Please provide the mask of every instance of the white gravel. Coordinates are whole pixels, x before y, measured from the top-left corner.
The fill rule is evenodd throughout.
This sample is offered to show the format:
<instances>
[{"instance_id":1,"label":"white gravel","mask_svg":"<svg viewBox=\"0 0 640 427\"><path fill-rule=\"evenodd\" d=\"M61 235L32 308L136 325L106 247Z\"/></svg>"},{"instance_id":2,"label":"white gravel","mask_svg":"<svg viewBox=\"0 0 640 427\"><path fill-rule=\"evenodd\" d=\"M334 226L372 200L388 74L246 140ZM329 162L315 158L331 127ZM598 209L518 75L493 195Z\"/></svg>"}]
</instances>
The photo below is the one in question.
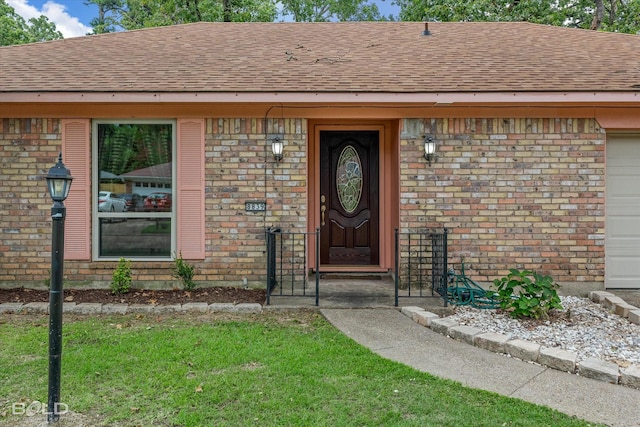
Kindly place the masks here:
<instances>
[{"instance_id":1,"label":"white gravel","mask_svg":"<svg viewBox=\"0 0 640 427\"><path fill-rule=\"evenodd\" d=\"M451 318L461 325L473 326L485 332L494 332L503 334L513 339L517 338L536 343L548 348L553 347L570 351L577 355L577 362L590 358L614 362L623 368L633 364L640 365L640 325L633 324L626 319L612 313L602 306L584 298L569 296L561 298L564 310L554 313L547 321L517 320L498 310L484 310L463 306L456 307L455 313Z\"/></svg>"}]
</instances>

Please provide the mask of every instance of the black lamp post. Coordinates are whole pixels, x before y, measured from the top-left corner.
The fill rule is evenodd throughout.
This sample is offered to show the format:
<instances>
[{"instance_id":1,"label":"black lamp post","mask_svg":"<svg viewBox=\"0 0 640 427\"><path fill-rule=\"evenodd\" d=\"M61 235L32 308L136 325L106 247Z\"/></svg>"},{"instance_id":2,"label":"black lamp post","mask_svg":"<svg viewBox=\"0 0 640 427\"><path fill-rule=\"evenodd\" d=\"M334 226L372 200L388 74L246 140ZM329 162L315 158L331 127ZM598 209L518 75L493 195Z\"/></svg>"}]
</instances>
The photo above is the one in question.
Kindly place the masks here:
<instances>
[{"instance_id":1,"label":"black lamp post","mask_svg":"<svg viewBox=\"0 0 640 427\"><path fill-rule=\"evenodd\" d=\"M63 282L64 238L64 225L66 213L66 209L63 203L68 195L73 177L62 162L62 153L60 153L57 164L50 169L46 178L49 193L54 202L51 209L52 225L52 247L49 315L50 313L49 332L49 365L47 418L49 424L59 421L61 363L62 341Z\"/></svg>"}]
</instances>

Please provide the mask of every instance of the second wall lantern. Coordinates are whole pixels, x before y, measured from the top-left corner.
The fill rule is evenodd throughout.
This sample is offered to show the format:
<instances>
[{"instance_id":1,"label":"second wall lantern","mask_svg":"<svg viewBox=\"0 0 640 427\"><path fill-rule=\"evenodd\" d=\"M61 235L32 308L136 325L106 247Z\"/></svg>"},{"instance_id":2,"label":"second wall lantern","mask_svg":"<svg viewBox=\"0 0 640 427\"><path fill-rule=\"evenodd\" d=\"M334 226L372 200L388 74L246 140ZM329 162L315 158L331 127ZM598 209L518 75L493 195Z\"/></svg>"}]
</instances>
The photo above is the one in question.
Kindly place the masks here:
<instances>
[{"instance_id":1,"label":"second wall lantern","mask_svg":"<svg viewBox=\"0 0 640 427\"><path fill-rule=\"evenodd\" d=\"M424 155L427 160L429 164L429 166L431 166L436 150L436 142L432 135L426 135L424 138Z\"/></svg>"},{"instance_id":2,"label":"second wall lantern","mask_svg":"<svg viewBox=\"0 0 640 427\"><path fill-rule=\"evenodd\" d=\"M273 138L271 142L271 146L274 158L278 162L282 160L283 156L283 152L284 146L283 141L277 136Z\"/></svg>"}]
</instances>

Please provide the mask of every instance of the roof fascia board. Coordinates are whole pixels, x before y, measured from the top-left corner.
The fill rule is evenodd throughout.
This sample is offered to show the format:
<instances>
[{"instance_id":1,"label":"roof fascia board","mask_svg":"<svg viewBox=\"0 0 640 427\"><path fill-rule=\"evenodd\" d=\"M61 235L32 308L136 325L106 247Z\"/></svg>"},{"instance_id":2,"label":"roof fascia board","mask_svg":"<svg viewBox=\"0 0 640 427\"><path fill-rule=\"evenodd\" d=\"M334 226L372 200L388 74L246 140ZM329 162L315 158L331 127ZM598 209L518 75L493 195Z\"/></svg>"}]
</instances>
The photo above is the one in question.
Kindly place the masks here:
<instances>
[{"instance_id":1,"label":"roof fascia board","mask_svg":"<svg viewBox=\"0 0 640 427\"><path fill-rule=\"evenodd\" d=\"M0 92L0 102L5 103L174 103L265 103L275 104L286 103L307 104L314 103L331 104L431 104L438 107L457 104L548 104L583 104L640 103L640 92L510 92L436 93L340 93L274 92L270 93L258 92L183 93L111 92Z\"/></svg>"}]
</instances>

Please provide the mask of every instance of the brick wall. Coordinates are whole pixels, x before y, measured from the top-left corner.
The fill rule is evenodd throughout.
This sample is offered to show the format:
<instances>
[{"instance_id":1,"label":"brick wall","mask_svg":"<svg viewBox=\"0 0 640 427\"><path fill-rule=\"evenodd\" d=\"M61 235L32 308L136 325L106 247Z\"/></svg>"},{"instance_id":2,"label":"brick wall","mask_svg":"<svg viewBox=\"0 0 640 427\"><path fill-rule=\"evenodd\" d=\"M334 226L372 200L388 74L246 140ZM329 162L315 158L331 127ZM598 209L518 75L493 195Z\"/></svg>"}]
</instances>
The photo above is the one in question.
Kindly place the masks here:
<instances>
[{"instance_id":1,"label":"brick wall","mask_svg":"<svg viewBox=\"0 0 640 427\"><path fill-rule=\"evenodd\" d=\"M306 121L299 119L267 120L266 129L264 119L206 119L205 151L206 185L206 260L193 263L198 270L197 281L240 285L243 278L253 284L265 282L265 227L278 226L286 230L306 231ZM0 119L0 156L2 163L0 174L0 215L1 220L0 261L0 285L30 285L43 286L50 274L51 238L50 200L43 177L54 164L62 144L60 120L24 119ZM117 262L65 261L65 280L76 283L109 283ZM171 262L134 262L132 268L134 282L152 282L160 286L169 286L175 282L170 273ZM282 162L274 162L269 141L275 134L285 141L285 152ZM245 201L266 200L268 207L265 213L245 213Z\"/></svg>"},{"instance_id":2,"label":"brick wall","mask_svg":"<svg viewBox=\"0 0 640 427\"><path fill-rule=\"evenodd\" d=\"M527 268L551 275L559 282L604 283L604 133L593 119L404 119L400 153L401 189L400 228L449 227L450 262L457 265L464 256L469 274L481 281L488 281L507 273L509 268ZM306 231L307 203L306 120L297 119L247 119L208 118L205 131L206 205L206 260L196 263L199 282L241 284L244 277L251 283L262 283L265 274L264 227L277 226L293 231ZM51 233L50 202L43 177L54 163L62 143L59 119L0 119L0 219L0 284L44 283L49 274ZM116 262L66 261L65 276L71 282L109 282ZM172 282L168 262L133 262L134 281ZM433 134L438 142L437 159L430 168L424 159L421 135ZM284 160L274 162L269 139L277 135L285 141ZM267 200L266 213L245 213L245 201Z\"/></svg>"},{"instance_id":3,"label":"brick wall","mask_svg":"<svg viewBox=\"0 0 640 427\"><path fill-rule=\"evenodd\" d=\"M244 277L250 282L263 281L266 274L265 227L279 227L288 231L306 231L306 121L299 119L268 120L265 129L263 119L208 119L206 123L206 199L205 208L207 235L206 242L207 259L199 269L207 272L202 279L214 282L241 282ZM270 142L277 135L284 141L284 158L278 163L273 158ZM266 213L245 213L245 201L267 201Z\"/></svg>"},{"instance_id":4,"label":"brick wall","mask_svg":"<svg viewBox=\"0 0 640 427\"><path fill-rule=\"evenodd\" d=\"M55 163L61 142L60 122L56 120L36 119L0 119L0 216L1 220L0 233L0 282L24 282L40 281L48 276L51 250L51 231L50 210L52 202L47 193L46 183L42 178Z\"/></svg>"},{"instance_id":5,"label":"brick wall","mask_svg":"<svg viewBox=\"0 0 640 427\"><path fill-rule=\"evenodd\" d=\"M404 121L401 146L401 228L449 227L449 262L458 266L463 257L468 275L485 283L508 273L509 268L528 269L551 275L558 282L574 282L604 283L604 245L605 135L594 119L413 119ZM431 133L438 142L436 161L429 167L423 156L423 143L420 136Z\"/></svg>"}]
</instances>

